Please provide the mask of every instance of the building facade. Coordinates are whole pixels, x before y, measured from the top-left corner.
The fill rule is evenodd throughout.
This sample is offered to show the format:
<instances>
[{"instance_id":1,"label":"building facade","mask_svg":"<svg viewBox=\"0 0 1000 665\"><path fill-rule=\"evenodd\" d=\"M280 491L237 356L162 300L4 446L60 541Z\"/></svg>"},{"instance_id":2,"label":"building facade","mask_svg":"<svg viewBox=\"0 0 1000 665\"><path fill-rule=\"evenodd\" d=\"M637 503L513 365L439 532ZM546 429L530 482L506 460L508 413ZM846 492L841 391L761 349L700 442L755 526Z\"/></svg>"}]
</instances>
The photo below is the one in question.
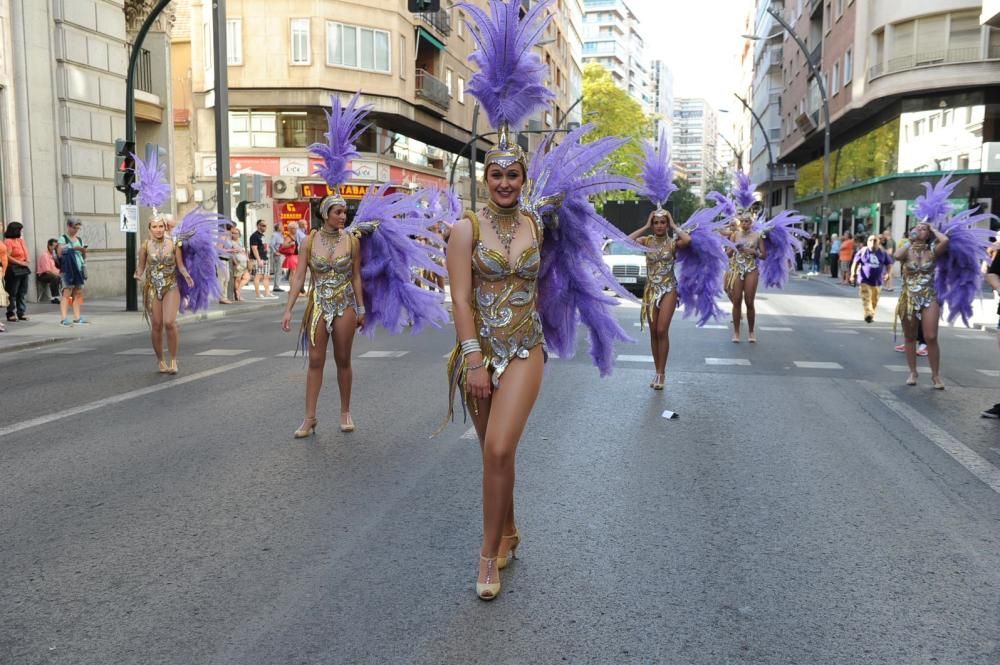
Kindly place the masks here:
<instances>
[{"instance_id":1,"label":"building facade","mask_svg":"<svg viewBox=\"0 0 1000 665\"><path fill-rule=\"evenodd\" d=\"M918 0L902 4L868 0L802 1L784 3L784 17L805 41L827 84L831 125L829 210L821 211L823 184L823 117L820 91L800 49L786 37L783 42L783 70L785 90L781 97L782 132L780 162L797 167L794 206L807 213L823 233L852 230L864 233L889 228L900 238L913 223L912 206L923 182L953 171L963 179L955 193L957 203L978 203L995 210L1000 192L1000 148L997 123L1000 94L1000 31L986 23L995 17L983 3L966 0Z\"/></svg>"},{"instance_id":2,"label":"building facade","mask_svg":"<svg viewBox=\"0 0 1000 665\"><path fill-rule=\"evenodd\" d=\"M625 0L584 0L584 32L583 57L584 63L597 62L610 72L617 86L624 90L642 106L644 112L648 114L654 113L656 104L653 98L648 61L645 57L645 44L637 17Z\"/></svg>"},{"instance_id":3,"label":"building facade","mask_svg":"<svg viewBox=\"0 0 1000 665\"><path fill-rule=\"evenodd\" d=\"M672 159L682 172L686 174L692 192L702 199L706 193L705 185L718 171L718 119L716 111L706 100L698 98L679 98L675 101L672 149Z\"/></svg>"},{"instance_id":4,"label":"building facade","mask_svg":"<svg viewBox=\"0 0 1000 665\"><path fill-rule=\"evenodd\" d=\"M317 162L307 151L310 144L323 141L332 94L343 100L361 90L361 103L371 105L370 125L358 142L361 157L352 165L356 175L344 192L353 205L373 186L388 184L396 187L445 186L453 179L465 199L475 185L480 201L485 194L478 178L471 180L466 150L475 133L490 132L485 115L475 113L475 101L465 90L473 71L467 57L476 48L463 11L456 9L420 14L409 13L406 0L377 3L366 0L289 0L277 5L267 0L229 0L226 31L229 99L230 178L258 175L264 185L257 200L241 191L238 199L249 200L252 217L266 220L316 219L317 204L327 193L326 185L314 173ZM188 204L213 204L218 166L215 161L210 1L189 0L191 21L186 40L192 95L174 122L187 147L186 171L176 173L178 191ZM560 0L550 8L553 18L537 51L549 67L548 86L557 94L554 106L530 119L521 143L530 149L540 138L540 133L582 118L577 100L582 91L582 7L579 0ZM492 137L477 142L479 160Z\"/></svg>"},{"instance_id":5,"label":"building facade","mask_svg":"<svg viewBox=\"0 0 1000 665\"><path fill-rule=\"evenodd\" d=\"M665 135L669 138L673 136L673 118L674 106L673 73L663 60L653 60L650 65L650 95L653 105L652 109L654 126L654 136Z\"/></svg>"}]
</instances>

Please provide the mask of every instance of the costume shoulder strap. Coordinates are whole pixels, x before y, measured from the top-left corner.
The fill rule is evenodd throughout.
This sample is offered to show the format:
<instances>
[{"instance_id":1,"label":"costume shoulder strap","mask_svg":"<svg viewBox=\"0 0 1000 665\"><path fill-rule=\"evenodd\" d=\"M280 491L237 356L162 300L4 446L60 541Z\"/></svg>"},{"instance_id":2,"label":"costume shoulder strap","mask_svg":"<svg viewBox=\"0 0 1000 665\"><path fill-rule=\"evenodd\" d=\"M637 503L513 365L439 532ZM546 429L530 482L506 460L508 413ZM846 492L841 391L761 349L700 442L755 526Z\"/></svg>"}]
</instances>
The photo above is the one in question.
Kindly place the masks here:
<instances>
[{"instance_id":1,"label":"costume shoulder strap","mask_svg":"<svg viewBox=\"0 0 1000 665\"><path fill-rule=\"evenodd\" d=\"M473 234L473 243L474 245L478 243L480 239L480 226L478 217L474 211L470 210L466 210L463 216L468 219L469 219L472 226Z\"/></svg>"},{"instance_id":2,"label":"costume shoulder strap","mask_svg":"<svg viewBox=\"0 0 1000 665\"><path fill-rule=\"evenodd\" d=\"M360 247L360 239L358 235L353 234L349 235L349 239L351 250L351 256L353 257L355 253L359 251Z\"/></svg>"},{"instance_id":3,"label":"costume shoulder strap","mask_svg":"<svg viewBox=\"0 0 1000 665\"><path fill-rule=\"evenodd\" d=\"M306 242L306 247L305 260L308 262L311 258L311 253L313 242L314 237L317 232L314 228L310 232Z\"/></svg>"}]
</instances>

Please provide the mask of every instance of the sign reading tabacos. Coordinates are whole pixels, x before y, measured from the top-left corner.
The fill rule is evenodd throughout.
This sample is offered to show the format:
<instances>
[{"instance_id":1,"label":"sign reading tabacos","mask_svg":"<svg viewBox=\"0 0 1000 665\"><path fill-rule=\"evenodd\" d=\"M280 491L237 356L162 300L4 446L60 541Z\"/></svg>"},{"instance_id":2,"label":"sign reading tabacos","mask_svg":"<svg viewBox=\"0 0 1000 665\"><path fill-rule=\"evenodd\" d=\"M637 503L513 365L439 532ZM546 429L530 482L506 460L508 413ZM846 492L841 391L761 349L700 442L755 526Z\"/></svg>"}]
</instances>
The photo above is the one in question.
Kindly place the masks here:
<instances>
[{"instance_id":1,"label":"sign reading tabacos","mask_svg":"<svg viewBox=\"0 0 1000 665\"><path fill-rule=\"evenodd\" d=\"M323 198L334 193L333 189L324 183L306 183L301 185L301 195L305 198ZM362 199L371 187L367 185L345 184L340 186L341 195L346 199Z\"/></svg>"}]
</instances>

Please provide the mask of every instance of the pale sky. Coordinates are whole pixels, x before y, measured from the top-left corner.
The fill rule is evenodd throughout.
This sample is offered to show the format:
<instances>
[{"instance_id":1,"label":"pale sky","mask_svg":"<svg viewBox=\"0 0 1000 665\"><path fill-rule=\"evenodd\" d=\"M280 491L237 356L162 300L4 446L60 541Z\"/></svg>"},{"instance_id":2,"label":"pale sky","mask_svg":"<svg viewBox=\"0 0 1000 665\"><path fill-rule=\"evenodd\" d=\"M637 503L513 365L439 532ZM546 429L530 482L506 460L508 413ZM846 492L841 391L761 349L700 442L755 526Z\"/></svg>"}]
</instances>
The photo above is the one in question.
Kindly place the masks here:
<instances>
[{"instance_id":1,"label":"pale sky","mask_svg":"<svg viewBox=\"0 0 1000 665\"><path fill-rule=\"evenodd\" d=\"M650 60L658 58L663 59L674 73L674 97L704 97L716 108L733 109L733 105L738 103L733 96L740 80L738 54L743 41L739 36L746 31L745 22L747 14L753 11L754 0L626 0L639 19L646 48L646 57Z\"/></svg>"}]
</instances>

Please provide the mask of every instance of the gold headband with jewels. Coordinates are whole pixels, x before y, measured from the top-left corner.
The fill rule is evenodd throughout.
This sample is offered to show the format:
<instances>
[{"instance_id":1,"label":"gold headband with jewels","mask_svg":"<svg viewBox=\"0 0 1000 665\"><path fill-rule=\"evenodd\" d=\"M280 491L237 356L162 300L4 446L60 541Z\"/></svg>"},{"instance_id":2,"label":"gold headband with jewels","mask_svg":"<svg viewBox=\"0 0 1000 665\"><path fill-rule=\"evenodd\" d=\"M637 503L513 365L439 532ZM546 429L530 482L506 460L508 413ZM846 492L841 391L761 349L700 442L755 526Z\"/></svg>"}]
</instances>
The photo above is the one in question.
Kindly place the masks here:
<instances>
[{"instance_id":1,"label":"gold headband with jewels","mask_svg":"<svg viewBox=\"0 0 1000 665\"><path fill-rule=\"evenodd\" d=\"M514 163L520 163L523 167L527 168L527 160L524 152L518 143L512 140L509 125L505 122L498 130L498 139L496 147L486 153L485 161L485 165L497 164L503 168L507 168Z\"/></svg>"},{"instance_id":2,"label":"gold headband with jewels","mask_svg":"<svg viewBox=\"0 0 1000 665\"><path fill-rule=\"evenodd\" d=\"M330 209L335 206L346 206L347 202L341 194L339 187L334 189L334 194L330 195L323 199L320 205L320 211L321 217L325 218Z\"/></svg>"}]
</instances>

